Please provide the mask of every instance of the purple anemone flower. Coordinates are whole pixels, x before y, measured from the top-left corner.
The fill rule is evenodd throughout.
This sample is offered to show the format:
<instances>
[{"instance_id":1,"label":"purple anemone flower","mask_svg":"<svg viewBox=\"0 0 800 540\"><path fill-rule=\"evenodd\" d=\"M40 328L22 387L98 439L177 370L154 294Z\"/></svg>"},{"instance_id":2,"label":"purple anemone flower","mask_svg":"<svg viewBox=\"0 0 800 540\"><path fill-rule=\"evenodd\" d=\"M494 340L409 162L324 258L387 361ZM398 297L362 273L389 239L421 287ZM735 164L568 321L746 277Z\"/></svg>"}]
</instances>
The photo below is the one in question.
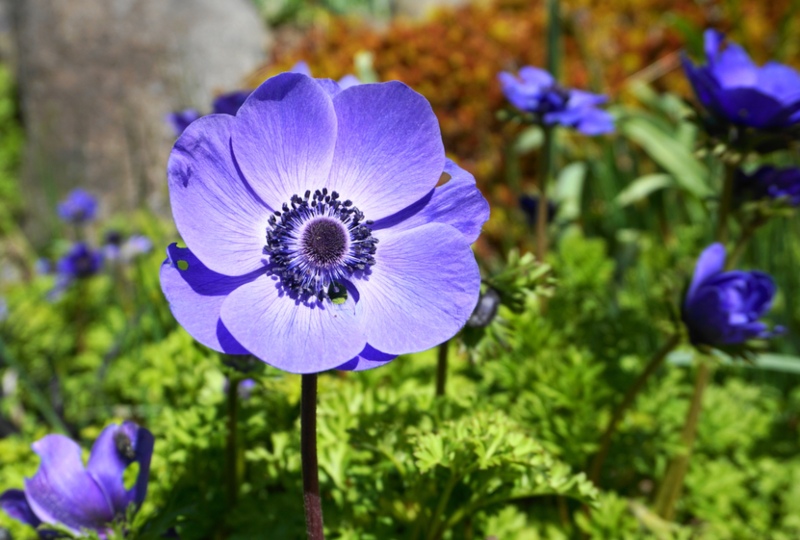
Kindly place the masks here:
<instances>
[{"instance_id":1,"label":"purple anemone flower","mask_svg":"<svg viewBox=\"0 0 800 540\"><path fill-rule=\"evenodd\" d=\"M82 242L73 245L69 252L65 255L57 262L56 269L57 273L62 277L70 280L87 278L96 274L102 266L102 255Z\"/></svg>"},{"instance_id":2,"label":"purple anemone flower","mask_svg":"<svg viewBox=\"0 0 800 540\"><path fill-rule=\"evenodd\" d=\"M740 197L757 200L766 199L783 200L791 206L800 206L800 168L795 167L783 168L777 168L770 165L765 165L748 174L740 170L737 171L735 186Z\"/></svg>"},{"instance_id":3,"label":"purple anemone flower","mask_svg":"<svg viewBox=\"0 0 800 540\"><path fill-rule=\"evenodd\" d=\"M202 116L202 115L198 110L190 108L180 111L173 112L166 115L165 118L166 122L172 130L176 136L180 135L190 124Z\"/></svg>"},{"instance_id":4,"label":"purple anemone flower","mask_svg":"<svg viewBox=\"0 0 800 540\"><path fill-rule=\"evenodd\" d=\"M597 107L607 101L608 97L579 90L564 88L557 83L549 72L529 65L520 69L518 76L508 72L502 72L498 75L504 95L517 109L534 115L539 123L546 125L560 125L572 128L586 135L593 136L612 132L614 128L613 116Z\"/></svg>"},{"instance_id":5,"label":"purple anemone flower","mask_svg":"<svg viewBox=\"0 0 800 540\"><path fill-rule=\"evenodd\" d=\"M112 532L111 523L124 519L130 505L140 506L146 495L150 463L154 442L153 434L131 422L125 422L120 426L113 424L106 427L95 442L86 467L82 462L80 445L62 435L48 435L33 444L32 448L41 458L40 468L32 478L25 480L24 490L10 489L0 495L0 507L12 517L33 527L58 525L77 535L93 530L103 539ZM139 469L135 485L126 490L123 480L124 470L134 462L138 463ZM40 536L47 536L47 531L40 531Z\"/></svg>"},{"instance_id":6,"label":"purple anemone flower","mask_svg":"<svg viewBox=\"0 0 800 540\"><path fill-rule=\"evenodd\" d=\"M439 125L427 100L400 82L358 85L342 91L337 82L285 72L270 79L255 90L235 116L213 115L195 121L177 141L167 166L173 217L187 248L171 245L161 271L161 286L179 323L202 344L229 354L251 354L280 369L295 373L314 373L332 369L366 369L381 365L401 354L425 350L452 337L465 324L477 302L480 286L479 271L470 247L490 212L471 175L445 158ZM436 188L443 172L450 180Z\"/></svg>"},{"instance_id":7,"label":"purple anemone flower","mask_svg":"<svg viewBox=\"0 0 800 540\"><path fill-rule=\"evenodd\" d=\"M82 189L78 188L70 192L65 199L58 204L57 211L60 218L65 221L70 223L79 224L90 222L95 218L97 210L97 199L89 193Z\"/></svg>"},{"instance_id":8,"label":"purple anemone flower","mask_svg":"<svg viewBox=\"0 0 800 540\"><path fill-rule=\"evenodd\" d=\"M707 65L697 66L684 56L682 60L685 71L701 104L716 119L742 126L766 130L780 130L800 123L800 73L785 65L771 61L760 67L755 64L740 45L731 42L723 48L724 35L715 30L709 29L704 33Z\"/></svg>"},{"instance_id":9,"label":"purple anemone flower","mask_svg":"<svg viewBox=\"0 0 800 540\"><path fill-rule=\"evenodd\" d=\"M759 320L769 311L777 288L769 275L758 271L724 271L726 253L723 244L715 243L705 249L699 257L692 280L683 304L682 317L689 332L690 340L697 345L721 346L741 344L751 339L771 337L775 333L769 331L767 325Z\"/></svg>"}]
</instances>

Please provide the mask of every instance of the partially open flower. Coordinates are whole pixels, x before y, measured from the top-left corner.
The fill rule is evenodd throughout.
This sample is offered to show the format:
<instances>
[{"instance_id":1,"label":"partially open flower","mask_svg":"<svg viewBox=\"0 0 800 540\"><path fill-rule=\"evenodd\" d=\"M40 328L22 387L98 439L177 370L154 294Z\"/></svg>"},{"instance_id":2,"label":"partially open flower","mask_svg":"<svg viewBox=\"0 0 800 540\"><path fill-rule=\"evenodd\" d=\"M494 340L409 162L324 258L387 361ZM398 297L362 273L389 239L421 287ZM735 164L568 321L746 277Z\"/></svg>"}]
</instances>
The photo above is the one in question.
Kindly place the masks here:
<instances>
[{"instance_id":1,"label":"partially open flower","mask_svg":"<svg viewBox=\"0 0 800 540\"><path fill-rule=\"evenodd\" d=\"M64 435L48 435L33 444L33 449L41 458L40 468L32 478L26 479L24 490L12 489L5 491L0 497L0 507L13 518L35 527L58 524L78 536L87 531L95 531L102 539L112 532L111 523L124 519L130 505L140 506L146 496L150 462L154 444L153 434L131 422L125 422L121 426L113 424L103 430L93 446L88 463L84 468L79 445ZM133 487L126 490L123 479L124 470L134 462L139 464L138 476Z\"/></svg>"},{"instance_id":2,"label":"partially open flower","mask_svg":"<svg viewBox=\"0 0 800 540\"><path fill-rule=\"evenodd\" d=\"M684 56L683 65L698 99L711 116L720 122L764 130L779 130L800 124L800 73L788 66L771 61L760 67L755 64L740 45L733 43L723 46L724 36L716 30L710 29L705 31L705 51L707 63L703 66L697 66Z\"/></svg>"},{"instance_id":3,"label":"partially open flower","mask_svg":"<svg viewBox=\"0 0 800 540\"><path fill-rule=\"evenodd\" d=\"M694 344L721 347L741 344L751 339L771 337L774 333L759 319L769 311L777 288L769 275L758 271L724 271L726 253L723 244L715 243L704 250L698 260L692 280L684 301L682 313L683 320L688 330L690 339Z\"/></svg>"}]
</instances>

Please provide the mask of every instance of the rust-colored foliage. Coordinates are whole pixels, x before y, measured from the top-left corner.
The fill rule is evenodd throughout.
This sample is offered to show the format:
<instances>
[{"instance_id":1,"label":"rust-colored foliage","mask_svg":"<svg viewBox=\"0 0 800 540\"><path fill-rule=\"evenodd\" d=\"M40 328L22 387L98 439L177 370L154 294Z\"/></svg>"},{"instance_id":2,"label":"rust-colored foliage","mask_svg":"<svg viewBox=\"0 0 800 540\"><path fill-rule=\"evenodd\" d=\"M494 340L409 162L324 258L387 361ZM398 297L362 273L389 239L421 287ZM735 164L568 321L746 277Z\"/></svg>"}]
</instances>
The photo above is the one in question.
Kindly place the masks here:
<instances>
[{"instance_id":1,"label":"rust-colored foliage","mask_svg":"<svg viewBox=\"0 0 800 540\"><path fill-rule=\"evenodd\" d=\"M475 174L480 186L494 207L516 208L516 196L504 181L503 151L520 129L498 121L495 113L506 106L495 75L502 70L513 70L528 64L538 66L544 65L545 23L544 2L532 3L528 0L494 0L436 12L423 22L398 19L381 29L360 20L331 17L324 24L309 30L290 45L277 46L274 60L255 73L249 81L253 85L301 60L306 60L315 76L338 78L353 71L353 57L362 50L374 54L374 68L380 80L402 80L427 97L440 121L446 149L461 165ZM752 49L755 44L774 51L774 32L787 12L791 0L768 2L741 2L737 14L724 12L733 4L712 1L702 3L689 0L563 0L562 5L564 24L562 83L606 93L617 100L626 80L635 74L661 87L689 96L689 88L680 71L678 53L684 46L684 39L676 29L679 20L699 29L709 26L732 30L721 20L746 15L746 28L735 28L734 36ZM502 234L506 225L493 219L486 232ZM530 175L535 170L529 158L521 164L523 173ZM765 55L755 50L754 56L762 61ZM785 56L797 51L783 51Z\"/></svg>"}]
</instances>

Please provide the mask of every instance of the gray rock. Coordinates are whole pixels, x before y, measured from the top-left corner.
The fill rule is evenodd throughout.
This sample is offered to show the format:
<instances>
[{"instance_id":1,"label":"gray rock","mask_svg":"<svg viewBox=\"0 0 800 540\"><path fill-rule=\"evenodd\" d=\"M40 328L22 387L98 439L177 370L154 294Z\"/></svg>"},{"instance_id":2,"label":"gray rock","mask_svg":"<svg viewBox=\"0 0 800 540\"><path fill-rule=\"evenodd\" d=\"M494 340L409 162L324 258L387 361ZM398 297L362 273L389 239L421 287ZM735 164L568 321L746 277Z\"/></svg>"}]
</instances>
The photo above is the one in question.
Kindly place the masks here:
<instances>
[{"instance_id":1,"label":"gray rock","mask_svg":"<svg viewBox=\"0 0 800 540\"><path fill-rule=\"evenodd\" d=\"M470 0L393 0L393 12L397 15L406 16L419 19L429 15L431 11L441 7L455 7L467 4Z\"/></svg>"},{"instance_id":2,"label":"gray rock","mask_svg":"<svg viewBox=\"0 0 800 540\"><path fill-rule=\"evenodd\" d=\"M27 143L23 177L23 193L30 217L25 226L34 241L41 242L52 232L55 203L73 187L80 186L100 196L104 214L146 205L159 211L166 208L165 163L174 138L163 119L169 112L190 106L207 111L216 92L238 89L242 78L263 62L270 36L250 0L2 0L7 2L16 45L13 57L16 63Z\"/></svg>"}]
</instances>

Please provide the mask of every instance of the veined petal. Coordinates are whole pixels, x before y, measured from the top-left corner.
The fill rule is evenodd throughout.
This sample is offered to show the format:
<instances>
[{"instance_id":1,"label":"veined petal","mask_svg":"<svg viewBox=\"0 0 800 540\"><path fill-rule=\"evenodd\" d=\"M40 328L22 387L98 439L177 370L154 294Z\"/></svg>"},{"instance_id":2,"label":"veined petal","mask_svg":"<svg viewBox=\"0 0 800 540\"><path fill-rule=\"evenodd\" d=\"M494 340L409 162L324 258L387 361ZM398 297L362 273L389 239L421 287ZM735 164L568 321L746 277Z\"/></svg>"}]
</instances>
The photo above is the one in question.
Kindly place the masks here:
<instances>
[{"instance_id":1,"label":"veined petal","mask_svg":"<svg viewBox=\"0 0 800 540\"><path fill-rule=\"evenodd\" d=\"M232 337L220 319L220 311L223 303L228 294L240 286L251 281L266 271L260 270L241 276L232 277L217 273L207 268L188 248L179 248L175 243L167 248L168 257L162 265L160 275L161 286L175 318L197 341L214 350L229 354L250 354L247 350Z\"/></svg>"},{"instance_id":2,"label":"veined petal","mask_svg":"<svg viewBox=\"0 0 800 540\"><path fill-rule=\"evenodd\" d=\"M313 79L303 74L286 72L271 78L254 91L238 111L232 130L232 145L236 163L255 192L271 208L277 210L295 194L302 195L307 190L315 190L326 186L337 137L337 120L331 99L327 91Z\"/></svg>"},{"instance_id":3,"label":"veined petal","mask_svg":"<svg viewBox=\"0 0 800 540\"><path fill-rule=\"evenodd\" d=\"M366 346L366 340L359 327L355 314L355 300L350 296L344 304L310 301L305 303L292 298L283 290L277 277L263 276L239 287L229 294L222 306L221 314L222 320L236 340L261 360L282 370L294 373L316 373L336 368L357 355Z\"/></svg>"},{"instance_id":4,"label":"veined petal","mask_svg":"<svg viewBox=\"0 0 800 540\"><path fill-rule=\"evenodd\" d=\"M490 211L489 204L477 188L474 177L447 158L444 171L450 178L446 183L436 188L424 198L395 214L374 223L373 230L391 228L393 232L410 229L434 222L448 224L460 231L470 244L476 240L484 223L488 220Z\"/></svg>"},{"instance_id":5,"label":"veined petal","mask_svg":"<svg viewBox=\"0 0 800 540\"><path fill-rule=\"evenodd\" d=\"M445 156L438 122L427 100L404 84L399 82L352 86L336 95L333 100L338 122L338 135L333 163L327 187L340 193L343 199L349 199L371 220L377 220L390 215L419 200L435 187L444 166Z\"/></svg>"},{"instance_id":6,"label":"veined petal","mask_svg":"<svg viewBox=\"0 0 800 540\"><path fill-rule=\"evenodd\" d=\"M115 517L111 504L97 483L82 465L80 446L69 438L61 435L48 435L31 445L33 449L41 458L41 465L34 477L25 481L25 492L29 503L34 512L45 524L61 524L77 534L83 528L107 532L107 526Z\"/></svg>"},{"instance_id":7,"label":"veined petal","mask_svg":"<svg viewBox=\"0 0 800 540\"><path fill-rule=\"evenodd\" d=\"M338 370L351 371L362 371L372 369L383 366L395 359L399 355L392 355L381 352L367 344L358 356L352 359L346 363L337 367Z\"/></svg>"},{"instance_id":8,"label":"veined petal","mask_svg":"<svg viewBox=\"0 0 800 540\"><path fill-rule=\"evenodd\" d=\"M265 230L271 211L259 199L237 172L230 149L230 132L235 117L228 115L209 115L192 122L175 144L168 163L168 177L172 212L179 232L190 249L207 266L215 271L229 275L241 275L263 266L262 251L265 241Z\"/></svg>"},{"instance_id":9,"label":"veined petal","mask_svg":"<svg viewBox=\"0 0 800 540\"><path fill-rule=\"evenodd\" d=\"M141 504L146 494L150 463L155 439L149 431L131 422L126 422L121 426L114 424L107 426L101 433L93 445L87 468L88 473L96 480L110 502L115 515L125 515L126 510L131 503ZM125 469L134 461L140 465L136 484L130 490L126 490L123 477Z\"/></svg>"},{"instance_id":10,"label":"veined petal","mask_svg":"<svg viewBox=\"0 0 800 540\"><path fill-rule=\"evenodd\" d=\"M373 347L388 354L401 354L425 350L451 338L465 324L477 303L480 289L480 273L473 254L464 235L449 225L432 223L405 231L395 232L390 229L375 232L380 239L376 256L376 263L368 274L352 281L359 293L358 316L368 341Z\"/></svg>"}]
</instances>

